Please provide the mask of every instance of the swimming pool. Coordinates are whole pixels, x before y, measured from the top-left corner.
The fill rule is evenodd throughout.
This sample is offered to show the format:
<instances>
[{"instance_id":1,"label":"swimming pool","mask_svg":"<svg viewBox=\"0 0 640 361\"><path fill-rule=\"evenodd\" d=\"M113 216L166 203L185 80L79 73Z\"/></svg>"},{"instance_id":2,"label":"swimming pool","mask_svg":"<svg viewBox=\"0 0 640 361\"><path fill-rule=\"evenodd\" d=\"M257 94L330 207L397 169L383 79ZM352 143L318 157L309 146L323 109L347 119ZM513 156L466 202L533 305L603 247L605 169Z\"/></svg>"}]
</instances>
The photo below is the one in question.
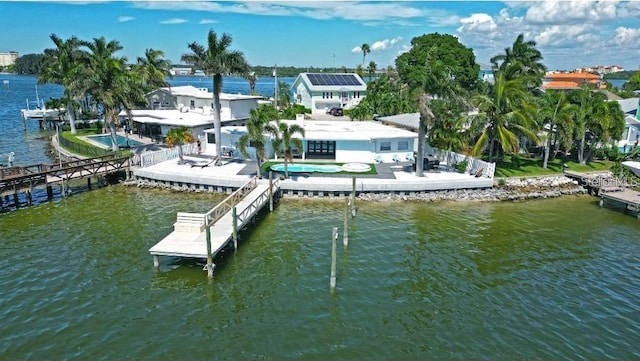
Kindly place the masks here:
<instances>
[{"instance_id":1,"label":"swimming pool","mask_svg":"<svg viewBox=\"0 0 640 361\"><path fill-rule=\"evenodd\" d=\"M111 135L96 135L86 137L91 140L99 143L108 147L111 147L112 145ZM116 135L119 147L127 147L127 138L119 135ZM129 137L128 144L129 147L138 147L144 145L143 143L134 140Z\"/></svg>"},{"instance_id":2,"label":"swimming pool","mask_svg":"<svg viewBox=\"0 0 640 361\"><path fill-rule=\"evenodd\" d=\"M333 173L339 172L343 170L341 166L335 165L306 164L288 164L288 172L296 173L305 172ZM270 167L272 171L284 172L285 169L284 164L275 164Z\"/></svg>"}]
</instances>

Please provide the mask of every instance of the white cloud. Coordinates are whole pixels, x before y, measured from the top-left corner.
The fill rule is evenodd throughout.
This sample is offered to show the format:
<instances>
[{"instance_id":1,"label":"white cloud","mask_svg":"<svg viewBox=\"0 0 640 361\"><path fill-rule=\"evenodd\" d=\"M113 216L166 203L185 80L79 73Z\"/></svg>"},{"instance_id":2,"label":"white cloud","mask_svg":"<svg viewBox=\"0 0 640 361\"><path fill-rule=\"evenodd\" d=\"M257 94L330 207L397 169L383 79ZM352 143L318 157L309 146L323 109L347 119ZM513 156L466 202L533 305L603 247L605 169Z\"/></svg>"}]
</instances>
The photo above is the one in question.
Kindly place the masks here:
<instances>
[{"instance_id":1,"label":"white cloud","mask_svg":"<svg viewBox=\"0 0 640 361\"><path fill-rule=\"evenodd\" d=\"M200 20L198 24L214 24L219 22L217 20L209 19L204 19Z\"/></svg>"},{"instance_id":2,"label":"white cloud","mask_svg":"<svg viewBox=\"0 0 640 361\"><path fill-rule=\"evenodd\" d=\"M352 54L353 53L361 53L362 51L361 47L359 46L357 46L351 49Z\"/></svg>"},{"instance_id":3,"label":"white cloud","mask_svg":"<svg viewBox=\"0 0 640 361\"><path fill-rule=\"evenodd\" d=\"M640 47L640 29L636 29L624 27L617 27L615 32L614 42L619 45L625 47L636 47L634 48Z\"/></svg>"},{"instance_id":4,"label":"white cloud","mask_svg":"<svg viewBox=\"0 0 640 361\"><path fill-rule=\"evenodd\" d=\"M594 1L574 0L572 1L542 1L533 3L526 12L526 20L531 23L538 24L554 24L581 23L588 22L592 23L597 22L616 19L619 1Z\"/></svg>"},{"instance_id":5,"label":"white cloud","mask_svg":"<svg viewBox=\"0 0 640 361\"><path fill-rule=\"evenodd\" d=\"M162 24L180 24L188 22L187 20L179 18L172 18L165 20L159 22Z\"/></svg>"},{"instance_id":6,"label":"white cloud","mask_svg":"<svg viewBox=\"0 0 640 361\"><path fill-rule=\"evenodd\" d=\"M487 14L481 13L476 13L478 14L473 14L469 17L463 18L459 20L462 25L456 30L459 32L486 32L493 31L498 27L492 17Z\"/></svg>"},{"instance_id":7,"label":"white cloud","mask_svg":"<svg viewBox=\"0 0 640 361\"><path fill-rule=\"evenodd\" d=\"M386 51L389 50L395 46L398 42L402 40L402 37L396 37L396 38L380 40L373 43L370 47L371 51L374 52Z\"/></svg>"},{"instance_id":8,"label":"white cloud","mask_svg":"<svg viewBox=\"0 0 640 361\"><path fill-rule=\"evenodd\" d=\"M127 22L131 21L135 19L135 17L127 16L121 16L116 20L119 22Z\"/></svg>"},{"instance_id":9,"label":"white cloud","mask_svg":"<svg viewBox=\"0 0 640 361\"><path fill-rule=\"evenodd\" d=\"M534 37L538 47L561 46L576 47L588 41L595 41L597 37L590 32L591 26L584 24L580 25L563 25L549 26Z\"/></svg>"}]
</instances>

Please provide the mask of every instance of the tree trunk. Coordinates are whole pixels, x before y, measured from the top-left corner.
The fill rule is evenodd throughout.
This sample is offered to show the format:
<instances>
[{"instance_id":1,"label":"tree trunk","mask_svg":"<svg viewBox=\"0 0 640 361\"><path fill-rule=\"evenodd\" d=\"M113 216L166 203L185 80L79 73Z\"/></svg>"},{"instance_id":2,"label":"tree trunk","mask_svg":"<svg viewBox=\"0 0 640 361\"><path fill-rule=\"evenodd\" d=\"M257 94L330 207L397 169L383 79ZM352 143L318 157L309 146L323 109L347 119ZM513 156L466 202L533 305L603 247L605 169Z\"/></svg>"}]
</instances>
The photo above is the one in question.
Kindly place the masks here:
<instances>
[{"instance_id":1,"label":"tree trunk","mask_svg":"<svg viewBox=\"0 0 640 361\"><path fill-rule=\"evenodd\" d=\"M75 110L73 106L73 103L70 98L67 102L67 109L68 119L70 124L70 128L71 134L77 134L77 131L75 123Z\"/></svg>"},{"instance_id":2,"label":"tree trunk","mask_svg":"<svg viewBox=\"0 0 640 361\"><path fill-rule=\"evenodd\" d=\"M213 110L214 126L216 146L216 153L217 157L216 159L215 166L221 166L222 164L221 158L222 152L221 125L221 115L220 94L222 78L221 74L215 74L213 77Z\"/></svg>"},{"instance_id":3,"label":"tree trunk","mask_svg":"<svg viewBox=\"0 0 640 361\"><path fill-rule=\"evenodd\" d=\"M489 157L488 161L491 162L493 162L493 156L494 144L494 140L492 137L491 140L489 142Z\"/></svg>"},{"instance_id":4,"label":"tree trunk","mask_svg":"<svg viewBox=\"0 0 640 361\"><path fill-rule=\"evenodd\" d=\"M117 137L115 123L112 119L109 124L109 128L112 142L112 151L116 152L119 150L119 146L117 141Z\"/></svg>"},{"instance_id":5,"label":"tree trunk","mask_svg":"<svg viewBox=\"0 0 640 361\"><path fill-rule=\"evenodd\" d=\"M548 133L547 135L547 139L545 140L544 155L543 165L543 169L547 169L549 156L549 152L551 145L551 134Z\"/></svg>"},{"instance_id":6,"label":"tree trunk","mask_svg":"<svg viewBox=\"0 0 640 361\"><path fill-rule=\"evenodd\" d=\"M580 164L585 164L584 155L585 138L585 134L583 134L581 139L580 144L578 151L578 160Z\"/></svg>"},{"instance_id":7,"label":"tree trunk","mask_svg":"<svg viewBox=\"0 0 640 361\"><path fill-rule=\"evenodd\" d=\"M419 124L418 140L417 155L415 162L416 162L416 176L421 177L423 176L423 170L424 172L423 165L424 153L426 133L426 126L421 116Z\"/></svg>"},{"instance_id":8,"label":"tree trunk","mask_svg":"<svg viewBox=\"0 0 640 361\"><path fill-rule=\"evenodd\" d=\"M257 165L256 174L259 179L263 178L262 177L261 170L261 161L260 157L256 152L256 163Z\"/></svg>"},{"instance_id":9,"label":"tree trunk","mask_svg":"<svg viewBox=\"0 0 640 361\"><path fill-rule=\"evenodd\" d=\"M289 178L288 173L288 165L287 158L286 154L284 154L283 159L284 163L285 175L285 179L287 179Z\"/></svg>"}]
</instances>

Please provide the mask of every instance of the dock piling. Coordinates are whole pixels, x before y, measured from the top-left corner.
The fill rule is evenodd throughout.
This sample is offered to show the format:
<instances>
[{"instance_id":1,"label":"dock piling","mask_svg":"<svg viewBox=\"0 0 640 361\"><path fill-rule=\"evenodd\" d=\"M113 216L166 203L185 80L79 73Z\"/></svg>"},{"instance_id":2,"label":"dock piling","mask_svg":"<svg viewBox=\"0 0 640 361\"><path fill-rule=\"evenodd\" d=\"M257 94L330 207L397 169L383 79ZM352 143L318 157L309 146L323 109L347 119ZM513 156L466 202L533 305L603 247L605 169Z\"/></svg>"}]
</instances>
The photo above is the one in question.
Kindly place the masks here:
<instances>
[{"instance_id":1,"label":"dock piling","mask_svg":"<svg viewBox=\"0 0 640 361\"><path fill-rule=\"evenodd\" d=\"M345 207L344 212L343 240L343 244L345 247L348 246L348 217L350 201L347 198Z\"/></svg>"},{"instance_id":2,"label":"dock piling","mask_svg":"<svg viewBox=\"0 0 640 361\"><path fill-rule=\"evenodd\" d=\"M330 287L331 291L335 291L336 283L336 263L337 259L336 250L336 243L338 235L337 232L337 227L333 227L332 236L332 241L331 266Z\"/></svg>"},{"instance_id":3,"label":"dock piling","mask_svg":"<svg viewBox=\"0 0 640 361\"><path fill-rule=\"evenodd\" d=\"M352 184L351 203L351 211L352 217L355 217L357 212L355 205L356 189L356 178L354 175L352 178Z\"/></svg>"},{"instance_id":4,"label":"dock piling","mask_svg":"<svg viewBox=\"0 0 640 361\"><path fill-rule=\"evenodd\" d=\"M272 171L269 171L269 211L272 212L273 210L273 178L272 174L273 175Z\"/></svg>"},{"instance_id":5,"label":"dock piling","mask_svg":"<svg viewBox=\"0 0 640 361\"><path fill-rule=\"evenodd\" d=\"M205 232L206 236L207 256L207 264L206 266L208 279L213 277L213 265L211 251L211 237L210 228L209 217L205 215Z\"/></svg>"}]
</instances>

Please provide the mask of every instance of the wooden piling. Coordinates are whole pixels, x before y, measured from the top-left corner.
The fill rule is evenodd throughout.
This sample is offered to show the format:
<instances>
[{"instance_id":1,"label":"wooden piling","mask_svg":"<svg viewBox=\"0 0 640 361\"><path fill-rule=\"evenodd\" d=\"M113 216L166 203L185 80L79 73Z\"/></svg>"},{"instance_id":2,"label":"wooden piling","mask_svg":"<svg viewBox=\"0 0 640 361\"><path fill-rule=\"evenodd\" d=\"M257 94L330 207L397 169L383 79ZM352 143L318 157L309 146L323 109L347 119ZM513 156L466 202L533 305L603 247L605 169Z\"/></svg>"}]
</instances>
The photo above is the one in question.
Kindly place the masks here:
<instances>
[{"instance_id":1,"label":"wooden piling","mask_svg":"<svg viewBox=\"0 0 640 361\"><path fill-rule=\"evenodd\" d=\"M343 244L345 247L348 246L348 219L349 207L350 203L349 199L346 199L346 203L344 211L344 216L343 237Z\"/></svg>"},{"instance_id":2,"label":"wooden piling","mask_svg":"<svg viewBox=\"0 0 640 361\"><path fill-rule=\"evenodd\" d=\"M336 249L337 231L337 227L333 227L332 236L332 245L331 262L331 266L330 287L331 291L335 291L336 283L336 264L337 260Z\"/></svg>"},{"instance_id":3,"label":"wooden piling","mask_svg":"<svg viewBox=\"0 0 640 361\"><path fill-rule=\"evenodd\" d=\"M159 271L159 259L157 255L153 255L153 261L154 269L158 271Z\"/></svg>"},{"instance_id":4,"label":"wooden piling","mask_svg":"<svg viewBox=\"0 0 640 361\"><path fill-rule=\"evenodd\" d=\"M49 184L46 186L47 196L48 201L51 201L53 198L53 190L51 185Z\"/></svg>"},{"instance_id":5,"label":"wooden piling","mask_svg":"<svg viewBox=\"0 0 640 361\"><path fill-rule=\"evenodd\" d=\"M351 203L351 211L352 217L355 217L356 215L355 199L356 195L356 178L354 175L352 178L352 184Z\"/></svg>"},{"instance_id":6,"label":"wooden piling","mask_svg":"<svg viewBox=\"0 0 640 361\"><path fill-rule=\"evenodd\" d=\"M273 188L273 182L272 171L269 171L269 211L272 212L273 210L273 191L272 186Z\"/></svg>"},{"instance_id":7,"label":"wooden piling","mask_svg":"<svg viewBox=\"0 0 640 361\"><path fill-rule=\"evenodd\" d=\"M207 264L206 266L208 279L213 277L213 264L211 250L211 239L210 228L209 217L205 215L205 232L206 236L207 256Z\"/></svg>"},{"instance_id":8,"label":"wooden piling","mask_svg":"<svg viewBox=\"0 0 640 361\"><path fill-rule=\"evenodd\" d=\"M87 180L87 186L90 191L91 189L91 177L88 177Z\"/></svg>"},{"instance_id":9,"label":"wooden piling","mask_svg":"<svg viewBox=\"0 0 640 361\"><path fill-rule=\"evenodd\" d=\"M233 224L232 233L232 237L234 245L234 250L237 250L238 246L238 225L237 208L234 206L232 209L232 220Z\"/></svg>"}]
</instances>

